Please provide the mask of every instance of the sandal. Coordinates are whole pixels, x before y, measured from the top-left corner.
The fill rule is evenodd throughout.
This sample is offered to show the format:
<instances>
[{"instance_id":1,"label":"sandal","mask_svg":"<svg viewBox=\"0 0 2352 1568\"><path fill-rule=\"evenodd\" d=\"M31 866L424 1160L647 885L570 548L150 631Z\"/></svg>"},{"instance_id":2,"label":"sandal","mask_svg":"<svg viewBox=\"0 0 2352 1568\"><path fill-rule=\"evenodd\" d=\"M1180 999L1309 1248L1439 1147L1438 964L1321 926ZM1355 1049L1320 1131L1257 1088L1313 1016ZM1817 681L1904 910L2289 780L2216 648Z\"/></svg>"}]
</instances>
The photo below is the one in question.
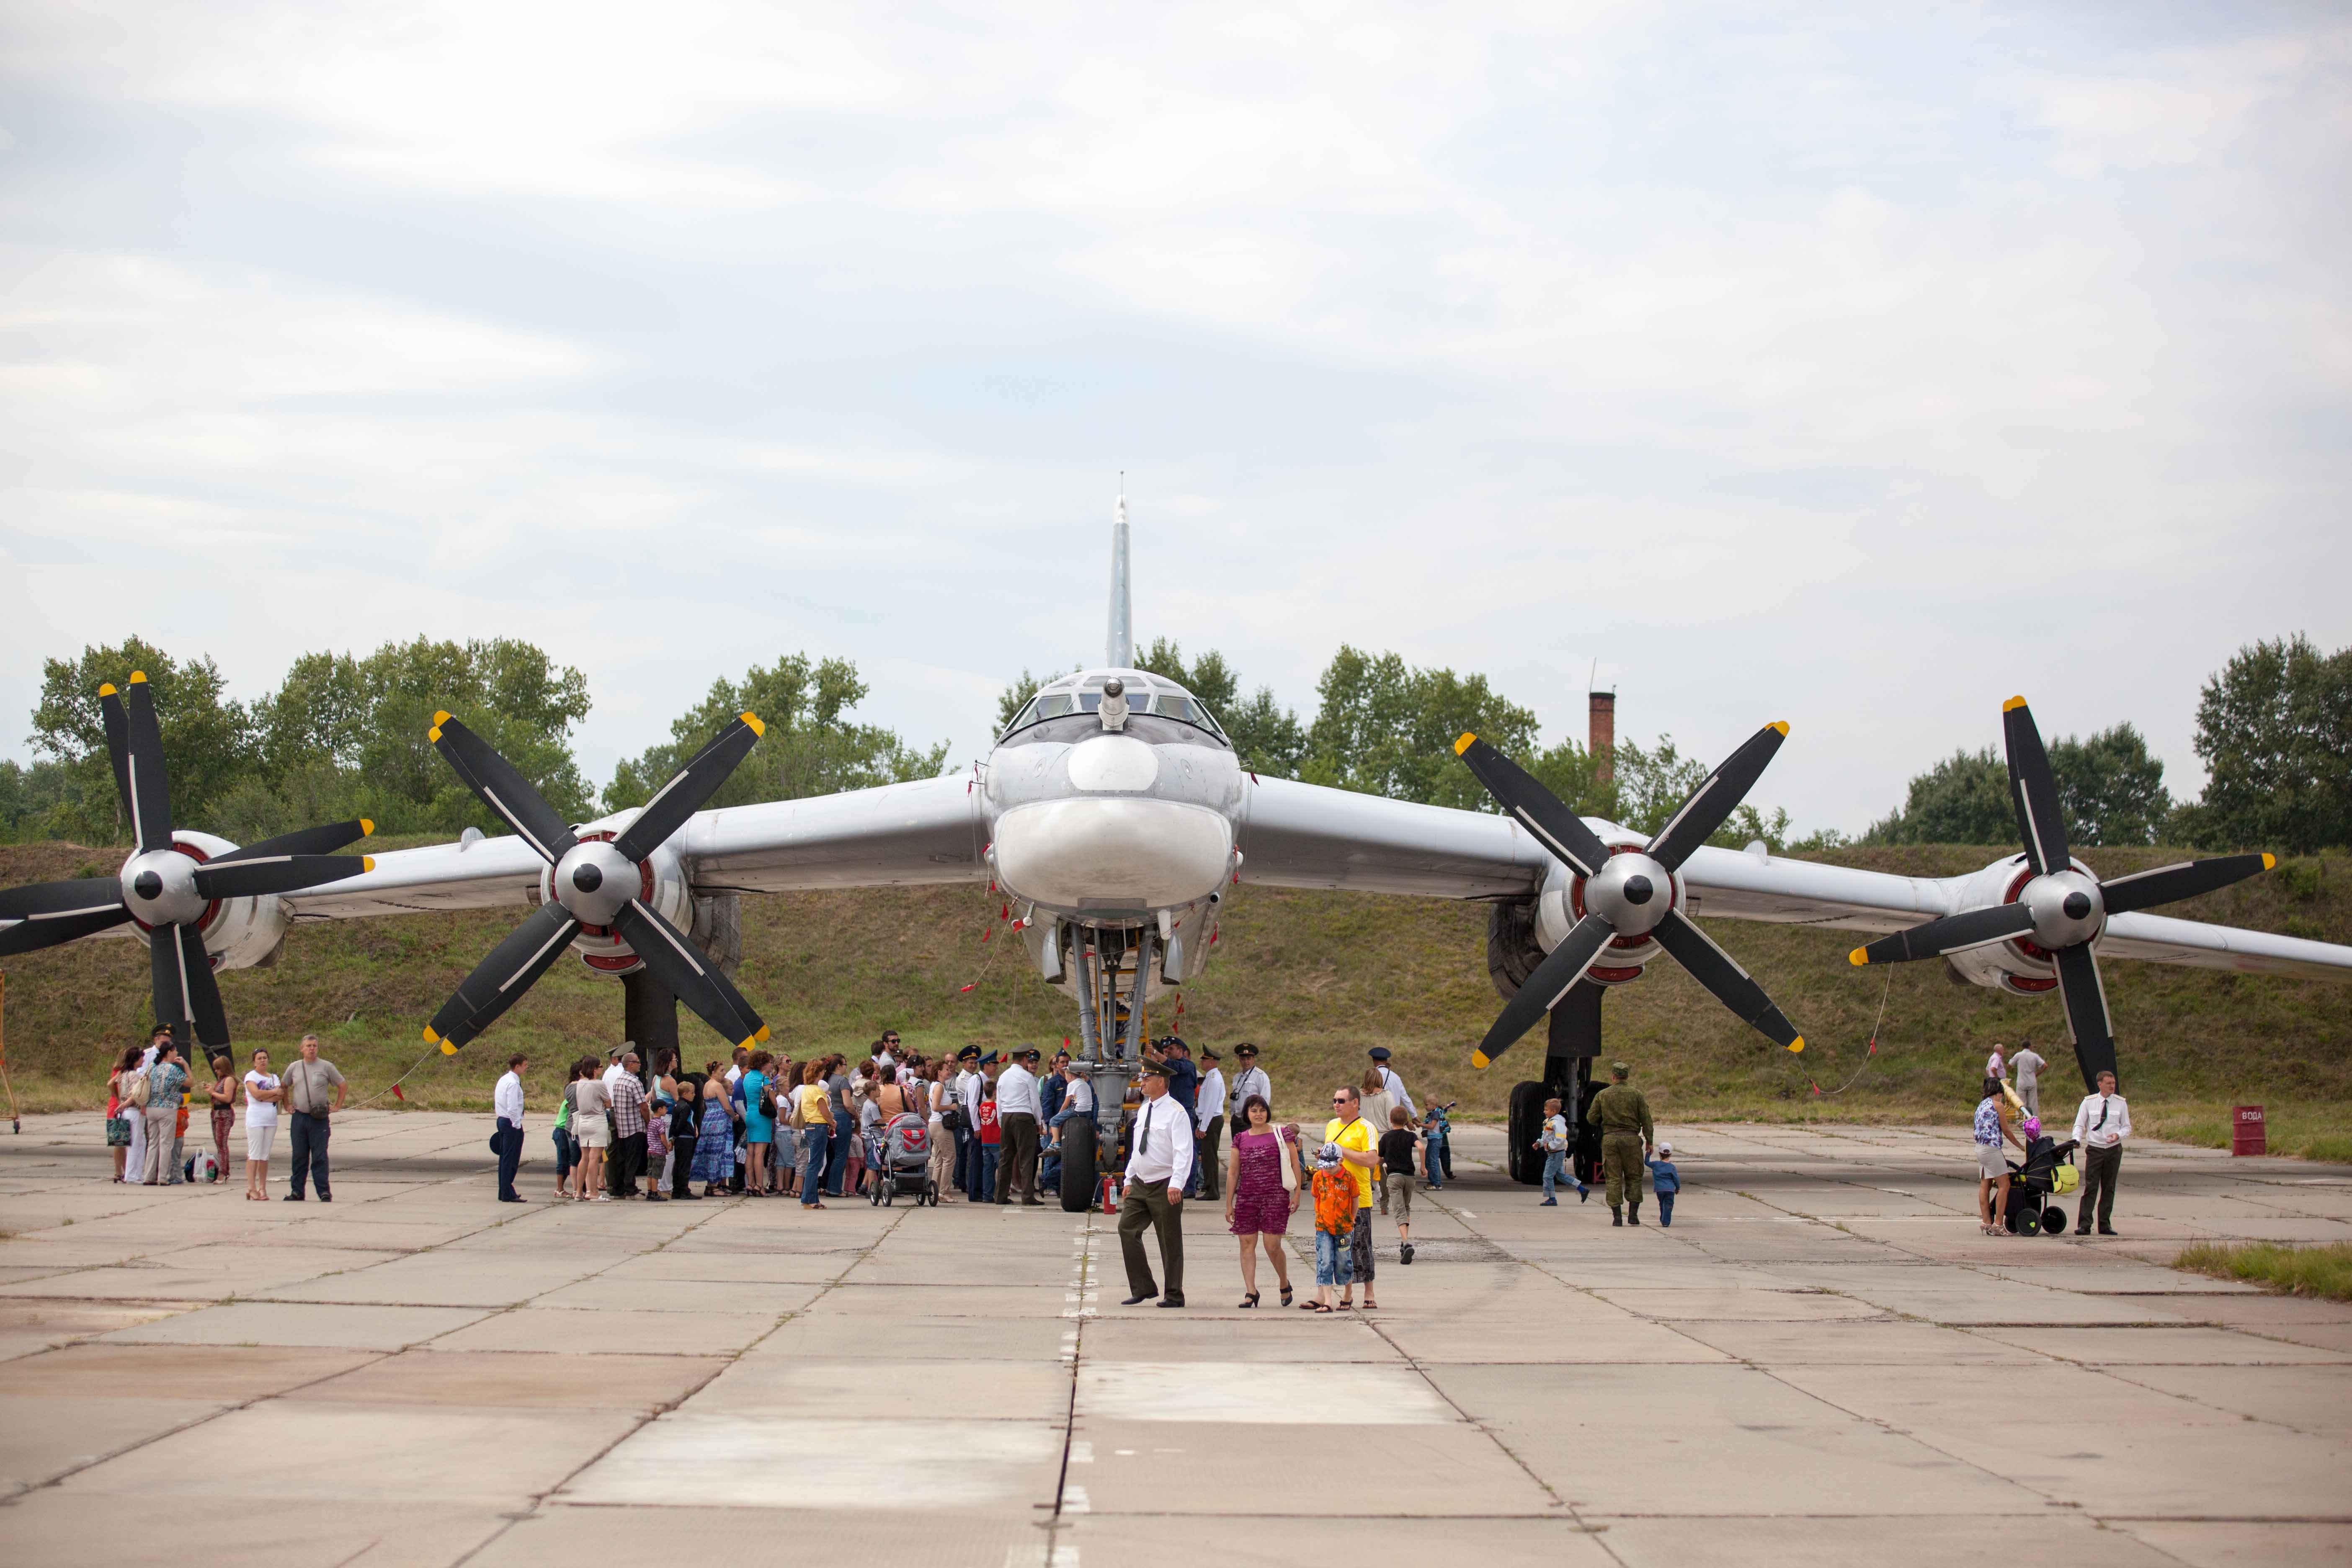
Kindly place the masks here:
<instances>
[{"instance_id":1,"label":"sandal","mask_svg":"<svg viewBox=\"0 0 2352 1568\"><path fill-rule=\"evenodd\" d=\"M1363 1309L1369 1310L1379 1310L1377 1302L1367 1298L1361 1304Z\"/></svg>"},{"instance_id":2,"label":"sandal","mask_svg":"<svg viewBox=\"0 0 2352 1568\"><path fill-rule=\"evenodd\" d=\"M1318 1302L1304 1304L1303 1310L1317 1313L1328 1314L1334 1312L1336 1309L1328 1305Z\"/></svg>"},{"instance_id":3,"label":"sandal","mask_svg":"<svg viewBox=\"0 0 2352 1568\"><path fill-rule=\"evenodd\" d=\"M1237 1310L1251 1310L1257 1307L1260 1298L1260 1292L1253 1290L1238 1304Z\"/></svg>"},{"instance_id":4,"label":"sandal","mask_svg":"<svg viewBox=\"0 0 2352 1568\"><path fill-rule=\"evenodd\" d=\"M1284 1284L1279 1287L1280 1294L1280 1302L1282 1306L1288 1307L1292 1305L1294 1297L1293 1287L1287 1284Z\"/></svg>"}]
</instances>

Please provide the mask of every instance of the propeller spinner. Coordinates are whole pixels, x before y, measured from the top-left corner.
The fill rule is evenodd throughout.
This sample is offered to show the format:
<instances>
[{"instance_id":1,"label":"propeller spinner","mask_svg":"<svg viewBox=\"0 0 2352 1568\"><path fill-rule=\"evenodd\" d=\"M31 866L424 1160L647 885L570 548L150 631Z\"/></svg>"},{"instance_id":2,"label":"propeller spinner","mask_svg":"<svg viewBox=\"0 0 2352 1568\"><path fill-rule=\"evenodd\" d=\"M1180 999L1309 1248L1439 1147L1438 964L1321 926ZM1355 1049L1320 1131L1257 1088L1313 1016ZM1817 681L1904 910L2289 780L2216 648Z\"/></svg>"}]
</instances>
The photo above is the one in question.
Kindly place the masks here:
<instances>
[{"instance_id":1,"label":"propeller spinner","mask_svg":"<svg viewBox=\"0 0 2352 1568\"><path fill-rule=\"evenodd\" d=\"M488 1027L547 971L583 927L618 934L674 994L732 1043L750 1045L771 1032L737 989L683 933L646 901L645 860L707 802L758 741L765 728L756 715L743 712L686 765L619 835L611 838L579 839L523 775L486 742L446 711L437 713L428 737L462 780L551 867L551 897L473 970L424 1030L424 1038L451 1054Z\"/></svg>"},{"instance_id":2,"label":"propeller spinner","mask_svg":"<svg viewBox=\"0 0 2352 1568\"><path fill-rule=\"evenodd\" d=\"M118 876L23 886L0 893L0 956L37 951L136 921L150 941L155 1021L185 1045L190 1035L208 1048L230 1045L227 1024L202 931L217 900L273 896L341 879L373 868L372 858L331 853L373 832L373 824L362 818L298 831L204 859L174 839L160 729L147 677L138 670L129 676L127 697L110 683L100 687L100 708L111 765L126 816L134 826L136 847Z\"/></svg>"},{"instance_id":3,"label":"propeller spinner","mask_svg":"<svg viewBox=\"0 0 2352 1568\"><path fill-rule=\"evenodd\" d=\"M2077 867L2069 853L2053 771L2025 699L2017 695L2003 704L2004 740L2012 795L2030 874L2011 901L1932 921L1853 950L1850 958L1856 965L1918 960L2022 938L2049 955L2057 971L2060 994L2086 1088L2095 1089L2098 1072L2116 1070L2117 1058L2109 1012L2092 946L2111 917L2210 892L2273 868L2276 858L2265 853L2208 858L2101 882Z\"/></svg>"},{"instance_id":4,"label":"propeller spinner","mask_svg":"<svg viewBox=\"0 0 2352 1568\"><path fill-rule=\"evenodd\" d=\"M1614 937L1649 935L1742 1020L1791 1051L1802 1051L1803 1038L1750 975L1675 907L1674 871L1729 817L1788 735L1785 722L1764 727L1706 779L1648 844L1637 851L1615 852L1537 780L1474 734L1463 734L1454 748L1498 803L1581 880L1584 914L1520 987L1474 1052L1473 1062L1482 1069L1567 997Z\"/></svg>"}]
</instances>

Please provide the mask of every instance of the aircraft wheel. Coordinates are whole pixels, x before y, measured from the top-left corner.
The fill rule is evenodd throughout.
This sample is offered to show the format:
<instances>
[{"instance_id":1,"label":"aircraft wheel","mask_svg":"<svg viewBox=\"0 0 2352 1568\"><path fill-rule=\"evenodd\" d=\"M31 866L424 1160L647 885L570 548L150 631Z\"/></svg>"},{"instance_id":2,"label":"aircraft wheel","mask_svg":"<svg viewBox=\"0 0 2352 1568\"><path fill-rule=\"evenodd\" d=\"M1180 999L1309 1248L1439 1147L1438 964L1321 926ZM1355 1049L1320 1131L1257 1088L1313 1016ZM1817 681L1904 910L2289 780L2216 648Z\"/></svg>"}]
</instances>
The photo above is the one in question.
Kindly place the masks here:
<instances>
[{"instance_id":1,"label":"aircraft wheel","mask_svg":"<svg viewBox=\"0 0 2352 1568\"><path fill-rule=\"evenodd\" d=\"M1060 1205L1066 1213L1083 1213L1092 1205L1097 1178L1097 1125L1089 1118L1073 1118L1064 1124L1062 1135L1063 1152L1059 1184Z\"/></svg>"},{"instance_id":2,"label":"aircraft wheel","mask_svg":"<svg viewBox=\"0 0 2352 1568\"><path fill-rule=\"evenodd\" d=\"M1545 1084L1535 1081L1521 1081L1513 1088L1508 1100L1507 1149L1507 1171L1512 1180L1526 1186L1540 1184L1545 1156L1535 1145L1543 1121L1543 1106L1548 1096Z\"/></svg>"}]
</instances>

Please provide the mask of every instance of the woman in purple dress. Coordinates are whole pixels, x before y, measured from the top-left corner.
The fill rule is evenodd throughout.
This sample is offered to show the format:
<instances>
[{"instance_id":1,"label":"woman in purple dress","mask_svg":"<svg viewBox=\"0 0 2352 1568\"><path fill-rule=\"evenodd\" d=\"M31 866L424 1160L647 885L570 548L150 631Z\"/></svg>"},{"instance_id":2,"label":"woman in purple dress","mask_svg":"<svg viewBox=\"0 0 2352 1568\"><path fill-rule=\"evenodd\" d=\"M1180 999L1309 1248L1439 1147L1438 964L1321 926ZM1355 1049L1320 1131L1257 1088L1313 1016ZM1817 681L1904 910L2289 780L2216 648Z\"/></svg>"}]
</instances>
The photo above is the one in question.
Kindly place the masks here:
<instances>
[{"instance_id":1,"label":"woman in purple dress","mask_svg":"<svg viewBox=\"0 0 2352 1568\"><path fill-rule=\"evenodd\" d=\"M1274 1126L1266 1099L1252 1094L1243 1102L1243 1125L1234 1134L1227 1158L1225 1218L1240 1243L1240 1267L1246 1297L1238 1305L1244 1309L1256 1308L1261 1295L1256 1285L1256 1253L1261 1242L1278 1279L1281 1305L1291 1306L1293 1296L1282 1239L1305 1184L1300 1175L1296 1128Z\"/></svg>"}]
</instances>

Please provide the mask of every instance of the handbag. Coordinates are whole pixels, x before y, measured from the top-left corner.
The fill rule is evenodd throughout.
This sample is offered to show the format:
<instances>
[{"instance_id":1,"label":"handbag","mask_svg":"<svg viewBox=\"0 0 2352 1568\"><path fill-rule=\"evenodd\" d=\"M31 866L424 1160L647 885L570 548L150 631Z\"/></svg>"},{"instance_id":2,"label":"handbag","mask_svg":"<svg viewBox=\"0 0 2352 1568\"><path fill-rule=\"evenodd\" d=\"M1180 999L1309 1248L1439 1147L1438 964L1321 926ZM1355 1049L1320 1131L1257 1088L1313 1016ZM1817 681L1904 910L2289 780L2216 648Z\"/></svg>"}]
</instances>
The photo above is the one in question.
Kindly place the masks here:
<instances>
[{"instance_id":1,"label":"handbag","mask_svg":"<svg viewBox=\"0 0 2352 1568\"><path fill-rule=\"evenodd\" d=\"M148 1075L142 1072L134 1074L122 1082L121 1099L125 1104L144 1109L149 1103L152 1093Z\"/></svg>"},{"instance_id":2,"label":"handbag","mask_svg":"<svg viewBox=\"0 0 2352 1568\"><path fill-rule=\"evenodd\" d=\"M130 1119L119 1115L107 1119L105 1125L107 1147L128 1147L131 1141Z\"/></svg>"},{"instance_id":3,"label":"handbag","mask_svg":"<svg viewBox=\"0 0 2352 1568\"><path fill-rule=\"evenodd\" d=\"M1276 1129L1276 1149L1283 1189L1286 1193L1296 1193L1298 1189L1298 1178L1294 1156L1296 1144L1285 1137L1283 1129Z\"/></svg>"}]
</instances>

